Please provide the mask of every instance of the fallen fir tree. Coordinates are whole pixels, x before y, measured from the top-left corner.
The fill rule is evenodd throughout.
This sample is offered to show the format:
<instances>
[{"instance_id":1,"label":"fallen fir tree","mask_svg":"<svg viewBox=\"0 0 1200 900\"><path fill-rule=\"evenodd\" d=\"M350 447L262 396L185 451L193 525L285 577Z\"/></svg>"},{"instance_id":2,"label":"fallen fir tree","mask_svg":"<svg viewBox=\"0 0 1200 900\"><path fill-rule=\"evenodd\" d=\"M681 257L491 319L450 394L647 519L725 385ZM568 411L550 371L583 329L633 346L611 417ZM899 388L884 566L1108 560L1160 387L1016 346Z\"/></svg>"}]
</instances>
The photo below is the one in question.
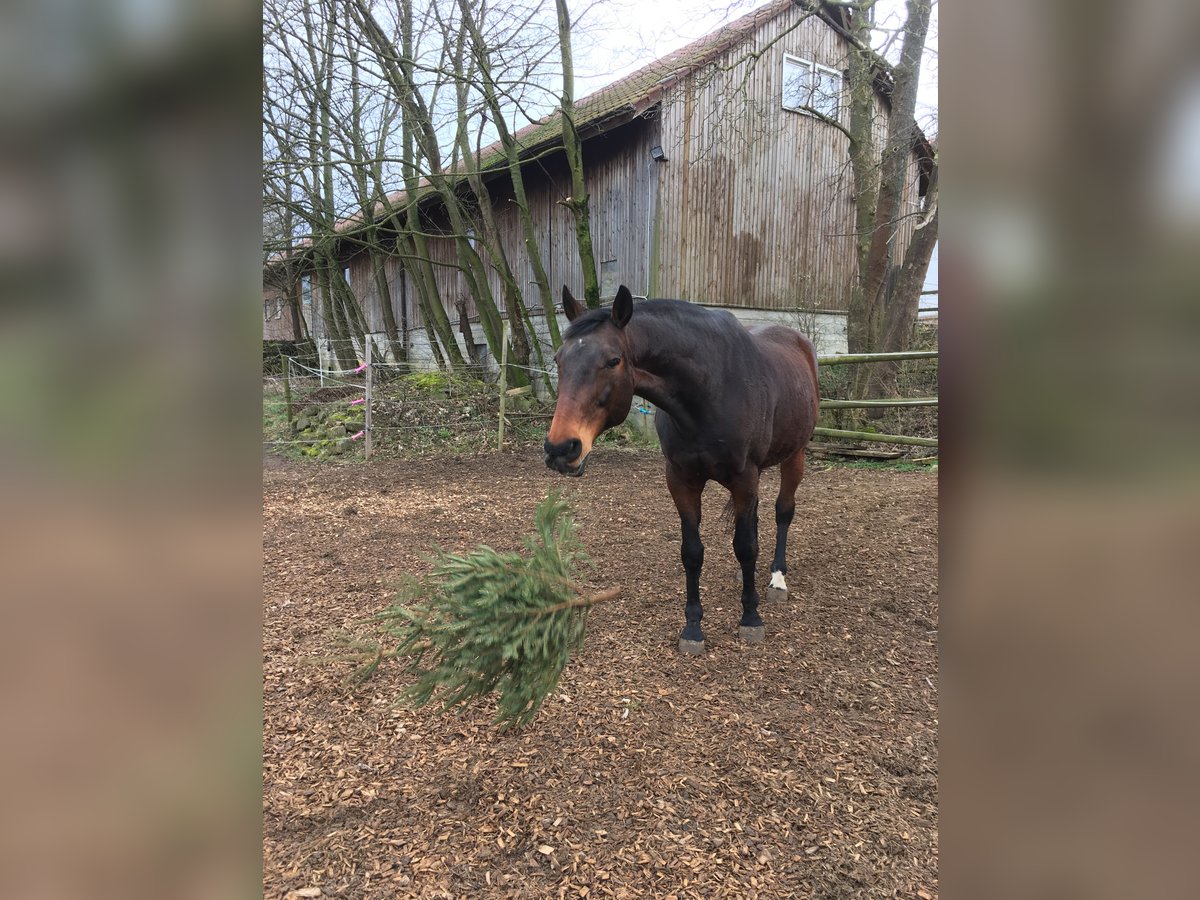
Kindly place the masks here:
<instances>
[{"instance_id":1,"label":"fallen fir tree","mask_svg":"<svg viewBox=\"0 0 1200 900\"><path fill-rule=\"evenodd\" d=\"M355 645L361 665L353 677L357 684L367 679L385 659L405 659L405 672L416 677L399 698L419 708L436 700L447 710L494 691L498 693L497 725L520 726L532 720L547 695L554 689L573 651L582 647L588 610L595 603L618 596L616 588L589 597L577 580L577 568L589 562L581 548L569 506L555 490L535 510L535 533L524 539L528 555L512 552L500 553L484 545L465 555L438 553L430 577L405 581L395 604L369 621L381 625L387 643L396 642L393 649Z\"/></svg>"}]
</instances>

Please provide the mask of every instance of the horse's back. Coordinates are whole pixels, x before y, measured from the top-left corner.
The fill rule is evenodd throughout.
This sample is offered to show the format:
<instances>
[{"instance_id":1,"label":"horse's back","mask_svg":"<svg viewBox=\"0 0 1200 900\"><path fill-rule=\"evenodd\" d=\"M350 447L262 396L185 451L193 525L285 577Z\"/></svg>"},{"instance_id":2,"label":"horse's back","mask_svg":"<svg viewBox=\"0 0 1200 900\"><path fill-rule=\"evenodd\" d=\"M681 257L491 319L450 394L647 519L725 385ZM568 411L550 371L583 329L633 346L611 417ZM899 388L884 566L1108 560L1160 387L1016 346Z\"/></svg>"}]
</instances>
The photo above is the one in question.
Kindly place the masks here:
<instances>
[{"instance_id":1,"label":"horse's back","mask_svg":"<svg viewBox=\"0 0 1200 900\"><path fill-rule=\"evenodd\" d=\"M758 346L770 363L775 375L773 430L771 448L763 462L764 466L775 465L801 449L810 439L819 411L816 349L810 339L796 330L780 325L760 325L747 329Z\"/></svg>"},{"instance_id":2,"label":"horse's back","mask_svg":"<svg viewBox=\"0 0 1200 900\"><path fill-rule=\"evenodd\" d=\"M747 329L763 351L777 363L784 362L784 369L795 367L801 378L815 385L817 377L817 363L815 346L807 336L793 329L779 325L758 325Z\"/></svg>"}]
</instances>

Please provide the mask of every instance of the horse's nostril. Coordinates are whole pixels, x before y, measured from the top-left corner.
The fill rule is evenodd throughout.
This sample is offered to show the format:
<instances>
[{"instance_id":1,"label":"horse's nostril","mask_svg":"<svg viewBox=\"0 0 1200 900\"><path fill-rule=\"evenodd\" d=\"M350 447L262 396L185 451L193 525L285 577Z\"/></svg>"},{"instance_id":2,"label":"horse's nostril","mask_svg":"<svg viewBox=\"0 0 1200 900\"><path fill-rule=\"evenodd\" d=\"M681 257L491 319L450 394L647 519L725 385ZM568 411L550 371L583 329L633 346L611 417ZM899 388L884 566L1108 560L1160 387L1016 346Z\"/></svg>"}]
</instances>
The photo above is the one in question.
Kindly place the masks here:
<instances>
[{"instance_id":1,"label":"horse's nostril","mask_svg":"<svg viewBox=\"0 0 1200 900\"><path fill-rule=\"evenodd\" d=\"M574 438L557 444L553 443L547 438L544 443L544 454L547 464L559 459L569 462L577 458L580 454L582 447L581 439Z\"/></svg>"}]
</instances>

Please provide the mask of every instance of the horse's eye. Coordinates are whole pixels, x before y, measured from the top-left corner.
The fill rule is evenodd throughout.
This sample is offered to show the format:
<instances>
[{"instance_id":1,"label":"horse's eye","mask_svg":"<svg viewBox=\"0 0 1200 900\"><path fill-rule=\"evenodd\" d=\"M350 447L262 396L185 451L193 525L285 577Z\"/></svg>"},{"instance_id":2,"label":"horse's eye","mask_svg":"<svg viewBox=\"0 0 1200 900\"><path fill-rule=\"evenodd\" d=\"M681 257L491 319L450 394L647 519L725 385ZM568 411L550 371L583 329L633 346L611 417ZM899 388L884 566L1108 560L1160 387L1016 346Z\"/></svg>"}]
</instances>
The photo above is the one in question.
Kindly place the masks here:
<instances>
[{"instance_id":1,"label":"horse's eye","mask_svg":"<svg viewBox=\"0 0 1200 900\"><path fill-rule=\"evenodd\" d=\"M613 368L620 364L622 358L618 357L612 357L606 364L606 368Z\"/></svg>"}]
</instances>

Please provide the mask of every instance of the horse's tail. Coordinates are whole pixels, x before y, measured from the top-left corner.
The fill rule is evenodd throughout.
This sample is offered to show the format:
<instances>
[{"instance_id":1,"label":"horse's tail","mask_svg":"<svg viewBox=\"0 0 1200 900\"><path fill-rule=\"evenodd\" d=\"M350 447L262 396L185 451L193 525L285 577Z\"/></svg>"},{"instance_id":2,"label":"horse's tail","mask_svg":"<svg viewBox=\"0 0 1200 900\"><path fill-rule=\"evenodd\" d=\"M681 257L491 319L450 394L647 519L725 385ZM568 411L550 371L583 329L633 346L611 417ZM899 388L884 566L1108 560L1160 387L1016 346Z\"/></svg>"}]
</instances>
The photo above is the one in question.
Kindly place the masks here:
<instances>
[{"instance_id":1,"label":"horse's tail","mask_svg":"<svg viewBox=\"0 0 1200 900\"><path fill-rule=\"evenodd\" d=\"M720 529L727 534L732 534L735 528L736 520L735 505L732 492L719 518Z\"/></svg>"},{"instance_id":2,"label":"horse's tail","mask_svg":"<svg viewBox=\"0 0 1200 900\"><path fill-rule=\"evenodd\" d=\"M724 507L719 519L719 523L722 530L728 534L732 534L735 529L736 521L736 514L734 498L732 492ZM753 506L757 511L758 499L756 495L752 500Z\"/></svg>"}]
</instances>

